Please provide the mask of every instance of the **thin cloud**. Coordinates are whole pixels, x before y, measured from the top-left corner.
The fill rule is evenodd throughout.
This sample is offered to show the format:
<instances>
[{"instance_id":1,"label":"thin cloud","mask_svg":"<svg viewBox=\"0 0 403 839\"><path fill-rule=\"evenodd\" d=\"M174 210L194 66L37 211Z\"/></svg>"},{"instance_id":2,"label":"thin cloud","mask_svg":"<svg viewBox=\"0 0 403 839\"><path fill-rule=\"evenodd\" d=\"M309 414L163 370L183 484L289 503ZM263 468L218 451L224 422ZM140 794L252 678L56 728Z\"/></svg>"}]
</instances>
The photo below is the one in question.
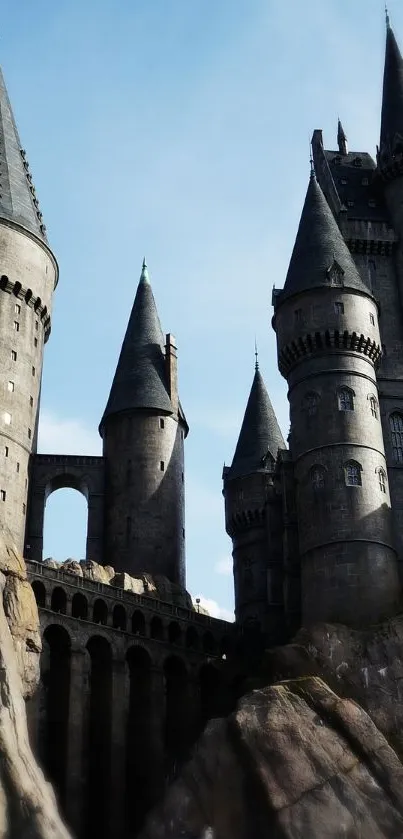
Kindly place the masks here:
<instances>
[{"instance_id":1,"label":"thin cloud","mask_svg":"<svg viewBox=\"0 0 403 839\"><path fill-rule=\"evenodd\" d=\"M61 419L55 414L43 411L40 416L38 446L40 453L52 453L72 455L76 454L97 456L101 454L101 441L97 432L91 429L78 419L73 418Z\"/></svg>"},{"instance_id":2,"label":"thin cloud","mask_svg":"<svg viewBox=\"0 0 403 839\"><path fill-rule=\"evenodd\" d=\"M231 557L223 557L217 562L214 568L215 573L222 575L229 576L232 574L233 569L233 565Z\"/></svg>"},{"instance_id":3,"label":"thin cloud","mask_svg":"<svg viewBox=\"0 0 403 839\"><path fill-rule=\"evenodd\" d=\"M210 616L216 618L230 622L234 622L234 614L232 611L222 607L215 600L210 598L206 598L202 595L197 595L193 600L195 607L197 607L196 599L200 600L200 606L207 610Z\"/></svg>"}]
</instances>

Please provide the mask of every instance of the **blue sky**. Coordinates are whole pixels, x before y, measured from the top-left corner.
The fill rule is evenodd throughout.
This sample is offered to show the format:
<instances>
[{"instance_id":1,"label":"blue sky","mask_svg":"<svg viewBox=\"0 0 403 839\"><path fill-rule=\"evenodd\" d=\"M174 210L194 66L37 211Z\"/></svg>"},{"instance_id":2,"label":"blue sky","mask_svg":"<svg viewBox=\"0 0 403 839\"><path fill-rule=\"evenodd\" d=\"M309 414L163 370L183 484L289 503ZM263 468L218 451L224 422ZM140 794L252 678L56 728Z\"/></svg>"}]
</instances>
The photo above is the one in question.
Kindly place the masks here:
<instances>
[{"instance_id":1,"label":"blue sky","mask_svg":"<svg viewBox=\"0 0 403 839\"><path fill-rule=\"evenodd\" d=\"M374 151L378 139L385 29L382 0L148 0L19 0L5 0L2 12L1 61L22 140L27 153L51 243L60 265L60 283L55 295L52 334L45 353L40 450L73 453L102 453L97 427L105 405L145 253L163 328L176 334L179 350L180 394L190 427L186 451L188 589L214 602L213 612L227 616L233 609L230 542L225 533L221 481L222 465L231 461L253 375L255 334L258 342L260 365L285 436L288 429L287 387L277 372L274 335L270 327L272 286L282 287L294 240L309 173L309 139L314 128L323 128L326 146L335 146L337 116L341 117L352 149ZM69 490L50 496L46 515L45 553L59 559L84 556L85 501ZM390 0L389 10L394 31L403 46L403 8L397 0Z\"/></svg>"}]
</instances>

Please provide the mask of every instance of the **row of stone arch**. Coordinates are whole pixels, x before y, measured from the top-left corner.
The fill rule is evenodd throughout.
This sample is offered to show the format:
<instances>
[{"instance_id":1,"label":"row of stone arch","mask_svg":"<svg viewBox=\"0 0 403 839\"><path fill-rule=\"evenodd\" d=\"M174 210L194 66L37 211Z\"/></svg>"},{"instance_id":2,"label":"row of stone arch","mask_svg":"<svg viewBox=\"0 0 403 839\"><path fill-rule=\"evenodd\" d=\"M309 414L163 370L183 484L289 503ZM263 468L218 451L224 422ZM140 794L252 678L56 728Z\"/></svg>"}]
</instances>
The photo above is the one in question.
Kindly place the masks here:
<instances>
[{"instance_id":1,"label":"row of stone arch","mask_svg":"<svg viewBox=\"0 0 403 839\"><path fill-rule=\"evenodd\" d=\"M200 632L193 626L189 626L184 630L177 621L170 621L167 626L159 616L155 614L148 623L144 614L140 609L134 610L130 616L123 604L118 603L114 605L111 614L106 601L101 598L96 598L90 607L87 597L81 592L76 592L71 599L69 614L73 617L121 630L136 635L185 647L186 649L203 652L210 655L227 655L231 648L231 640L226 636L217 640L211 631ZM68 611L68 599L65 589L60 586L56 586L51 590L50 603L50 609L57 613L66 615ZM41 581L35 580L31 583L38 607L45 608L47 594L45 586Z\"/></svg>"},{"instance_id":2,"label":"row of stone arch","mask_svg":"<svg viewBox=\"0 0 403 839\"><path fill-rule=\"evenodd\" d=\"M120 699L113 681L112 648L105 637L94 635L89 639L83 652L86 657L88 671L82 696L83 740L82 744L84 787L82 791L83 809L80 835L108 839L113 819L113 802L111 795L113 768L113 733L119 725L124 726L123 739L125 745L122 799L126 801L125 824L128 835L135 835L142 825L145 815L159 797L164 787L177 773L180 767L189 756L191 747L208 719L229 712L228 699L220 671L211 664L202 665L198 674L198 702L187 668L180 657L171 655L166 658L161 673L163 688L158 700L155 690L155 671L149 654L141 645L133 644L126 653L125 665L129 684L127 715L121 713ZM47 775L54 784L61 804L67 811L66 792L68 781L68 754L78 709L71 706L72 654L70 637L65 627L50 624L43 633L44 650L41 679L43 692L41 725L42 729L39 745L40 756Z\"/></svg>"}]
</instances>

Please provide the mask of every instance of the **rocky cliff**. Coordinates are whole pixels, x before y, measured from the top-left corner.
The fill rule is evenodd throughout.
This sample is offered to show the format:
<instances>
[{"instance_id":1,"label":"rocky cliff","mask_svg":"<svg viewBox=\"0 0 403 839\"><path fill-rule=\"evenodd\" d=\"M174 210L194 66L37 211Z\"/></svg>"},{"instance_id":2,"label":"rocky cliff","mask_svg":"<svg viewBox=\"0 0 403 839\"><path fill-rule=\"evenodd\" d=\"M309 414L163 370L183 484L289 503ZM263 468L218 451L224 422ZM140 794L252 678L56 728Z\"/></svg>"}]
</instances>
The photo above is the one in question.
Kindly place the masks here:
<instances>
[{"instance_id":1,"label":"rocky cliff","mask_svg":"<svg viewBox=\"0 0 403 839\"><path fill-rule=\"evenodd\" d=\"M181 776L169 789L164 802L149 818L141 839L281 839L383 839L397 839L403 836L403 749L401 692L403 686L403 619L399 618L364 632L352 631L342 626L319 626L299 632L294 644L267 652L261 682L278 683L257 688L241 700L235 713L226 720L216 720L209 724Z\"/></svg>"},{"instance_id":2,"label":"rocky cliff","mask_svg":"<svg viewBox=\"0 0 403 839\"><path fill-rule=\"evenodd\" d=\"M39 655L41 648L38 613L32 589L26 578L25 564L18 555L6 533L1 530L0 535L0 766L0 839L69 839L69 835L58 814L55 799L51 787L46 781L33 756L28 740L28 736L24 697L28 697L35 689L39 673Z\"/></svg>"}]
</instances>

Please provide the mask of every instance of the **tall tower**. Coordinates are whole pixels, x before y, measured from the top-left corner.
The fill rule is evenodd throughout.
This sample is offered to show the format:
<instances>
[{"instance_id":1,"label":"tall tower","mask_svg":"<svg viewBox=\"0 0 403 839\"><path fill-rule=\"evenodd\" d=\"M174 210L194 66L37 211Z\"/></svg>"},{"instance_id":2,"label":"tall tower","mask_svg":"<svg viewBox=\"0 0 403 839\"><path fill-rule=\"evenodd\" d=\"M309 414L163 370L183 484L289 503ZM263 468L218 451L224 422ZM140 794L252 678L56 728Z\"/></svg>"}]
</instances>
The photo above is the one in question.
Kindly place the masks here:
<instances>
[{"instance_id":1,"label":"tall tower","mask_svg":"<svg viewBox=\"0 0 403 839\"><path fill-rule=\"evenodd\" d=\"M286 447L273 408L257 363L252 385L232 464L223 470L226 529L233 542L233 562L236 620L242 627L252 623L258 626L272 644L283 640L284 614L282 591L282 520L281 497L276 493L273 478L278 451Z\"/></svg>"},{"instance_id":2,"label":"tall tower","mask_svg":"<svg viewBox=\"0 0 403 839\"><path fill-rule=\"evenodd\" d=\"M380 325L384 354L378 376L383 427L396 539L401 569L403 568L403 60L395 37L387 19L386 43L380 140L377 157L378 173L391 224L395 233L393 255L389 260L388 271L376 271L375 278L379 278L374 291L380 301L381 309ZM403 569L401 577L403 583Z\"/></svg>"},{"instance_id":3,"label":"tall tower","mask_svg":"<svg viewBox=\"0 0 403 839\"><path fill-rule=\"evenodd\" d=\"M18 549L22 552L24 545L29 463L30 455L36 451L38 418L44 345L49 336L52 297L58 278L58 266L49 246L25 151L21 145L3 78L0 70L0 357L1 361L0 380L0 525L8 528Z\"/></svg>"},{"instance_id":4,"label":"tall tower","mask_svg":"<svg viewBox=\"0 0 403 839\"><path fill-rule=\"evenodd\" d=\"M184 442L188 428L178 397L176 341L170 333L164 340L150 283L145 260L106 408L100 425L106 468L105 561L119 570L134 574L145 572L167 576L172 582L185 586L184 473Z\"/></svg>"},{"instance_id":5,"label":"tall tower","mask_svg":"<svg viewBox=\"0 0 403 839\"><path fill-rule=\"evenodd\" d=\"M290 446L295 471L301 576L303 622L332 621L353 625L377 622L396 610L400 594L391 524L391 510L376 378L374 366L381 354L377 304L359 274L316 178L312 172L284 290L274 294L274 326L277 336L279 370L288 381L291 425Z\"/></svg>"}]
</instances>

